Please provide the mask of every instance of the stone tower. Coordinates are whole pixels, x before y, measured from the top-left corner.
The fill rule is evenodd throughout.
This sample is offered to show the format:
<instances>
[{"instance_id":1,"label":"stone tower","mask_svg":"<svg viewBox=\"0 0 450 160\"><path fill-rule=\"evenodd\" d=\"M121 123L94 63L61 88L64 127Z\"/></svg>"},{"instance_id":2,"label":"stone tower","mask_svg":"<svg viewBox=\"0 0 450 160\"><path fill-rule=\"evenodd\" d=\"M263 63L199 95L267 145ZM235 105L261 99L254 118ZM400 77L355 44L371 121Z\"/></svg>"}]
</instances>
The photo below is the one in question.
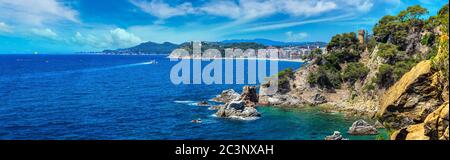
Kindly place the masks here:
<instances>
[{"instance_id":1,"label":"stone tower","mask_svg":"<svg viewBox=\"0 0 450 160\"><path fill-rule=\"evenodd\" d=\"M359 30L358 33L358 39L359 43L364 44L365 42L365 30Z\"/></svg>"}]
</instances>

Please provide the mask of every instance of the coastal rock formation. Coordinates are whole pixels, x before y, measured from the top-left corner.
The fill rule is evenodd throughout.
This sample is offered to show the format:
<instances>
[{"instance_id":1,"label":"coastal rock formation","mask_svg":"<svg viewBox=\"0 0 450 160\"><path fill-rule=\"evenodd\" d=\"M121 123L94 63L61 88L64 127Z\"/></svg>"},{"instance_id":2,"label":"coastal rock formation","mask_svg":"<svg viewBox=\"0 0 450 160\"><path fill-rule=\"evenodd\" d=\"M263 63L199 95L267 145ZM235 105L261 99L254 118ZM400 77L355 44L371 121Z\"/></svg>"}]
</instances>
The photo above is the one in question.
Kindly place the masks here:
<instances>
[{"instance_id":1,"label":"coastal rock formation","mask_svg":"<svg viewBox=\"0 0 450 160\"><path fill-rule=\"evenodd\" d=\"M220 95L219 95L212 99L214 101L218 102L227 103L233 100L236 100L240 98L240 94L236 92L232 89L231 89L223 91Z\"/></svg>"},{"instance_id":2,"label":"coastal rock formation","mask_svg":"<svg viewBox=\"0 0 450 160\"><path fill-rule=\"evenodd\" d=\"M258 96L257 91L255 86L245 86L244 85L242 94L241 94L239 99L245 102L245 105L248 107L255 107L258 102Z\"/></svg>"},{"instance_id":3,"label":"coastal rock formation","mask_svg":"<svg viewBox=\"0 0 450 160\"><path fill-rule=\"evenodd\" d=\"M425 120L421 123L408 126L396 131L391 135L391 139L396 140L448 140L449 135L448 131L449 125L449 106L448 102L447 102L427 116Z\"/></svg>"},{"instance_id":4,"label":"coastal rock formation","mask_svg":"<svg viewBox=\"0 0 450 160\"><path fill-rule=\"evenodd\" d=\"M397 129L390 137L394 140L448 140L449 115L448 82L448 77L444 75L448 72L448 36L442 36L441 43L438 53L434 59L423 61L416 65L412 70L407 73L387 91L380 101L380 109L376 116L389 128ZM444 63L444 67L439 67L442 62Z\"/></svg>"},{"instance_id":5,"label":"coastal rock formation","mask_svg":"<svg viewBox=\"0 0 450 160\"><path fill-rule=\"evenodd\" d=\"M436 86L432 85L432 79L430 78L433 74L431 68L431 61L427 60L420 63L409 72L404 75L401 79L384 94L380 101L380 108L377 116L383 120L388 127L393 128L400 128L415 124L415 121L423 121L427 114L440 105L439 101L431 100L437 98L438 94L436 91Z\"/></svg>"},{"instance_id":6,"label":"coastal rock formation","mask_svg":"<svg viewBox=\"0 0 450 160\"><path fill-rule=\"evenodd\" d=\"M232 101L228 103L221 107L220 108L216 113L215 115L218 117L227 118L242 118L244 119L249 118L253 118L260 117L261 116L259 112L257 112L256 108L252 107L246 107L244 101L240 100L241 101Z\"/></svg>"},{"instance_id":7,"label":"coastal rock formation","mask_svg":"<svg viewBox=\"0 0 450 160\"><path fill-rule=\"evenodd\" d=\"M365 121L363 120L357 120L359 121L355 121L349 129L348 133L354 135L374 135L378 134L378 133L377 129L373 126L372 126Z\"/></svg>"},{"instance_id":8,"label":"coastal rock formation","mask_svg":"<svg viewBox=\"0 0 450 160\"><path fill-rule=\"evenodd\" d=\"M222 92L219 99L226 101L225 105L221 106L217 106L218 110L215 115L218 117L229 118L244 118L242 119L260 117L261 115L255 108L258 102L258 97L255 86L245 86L244 85L242 94L238 94L232 90L226 90Z\"/></svg>"},{"instance_id":9,"label":"coastal rock formation","mask_svg":"<svg viewBox=\"0 0 450 160\"><path fill-rule=\"evenodd\" d=\"M349 140L345 138L344 138L339 131L334 131L333 135L332 135L325 137L325 140Z\"/></svg>"}]
</instances>

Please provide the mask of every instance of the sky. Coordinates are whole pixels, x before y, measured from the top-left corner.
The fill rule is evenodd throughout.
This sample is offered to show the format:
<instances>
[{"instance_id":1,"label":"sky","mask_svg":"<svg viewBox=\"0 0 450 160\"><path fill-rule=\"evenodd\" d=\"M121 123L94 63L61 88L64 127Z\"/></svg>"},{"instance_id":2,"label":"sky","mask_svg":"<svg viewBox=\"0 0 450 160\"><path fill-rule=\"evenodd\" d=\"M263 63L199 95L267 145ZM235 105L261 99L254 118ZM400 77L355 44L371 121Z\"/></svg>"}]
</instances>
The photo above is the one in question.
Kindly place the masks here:
<instances>
[{"instance_id":1,"label":"sky","mask_svg":"<svg viewBox=\"0 0 450 160\"><path fill-rule=\"evenodd\" d=\"M160 43L164 42L181 43L189 41L219 41L233 39L251 39L262 38L280 41L319 41L328 42L333 35L346 32L355 32L359 29L371 30L378 20L385 15L396 14L409 6L419 4L429 10L430 14L434 15L448 1L444 0L193 0L189 1L175 0L17 0L0 0L0 53L67 53L85 51L100 51L107 49L127 48L148 41Z\"/></svg>"}]
</instances>

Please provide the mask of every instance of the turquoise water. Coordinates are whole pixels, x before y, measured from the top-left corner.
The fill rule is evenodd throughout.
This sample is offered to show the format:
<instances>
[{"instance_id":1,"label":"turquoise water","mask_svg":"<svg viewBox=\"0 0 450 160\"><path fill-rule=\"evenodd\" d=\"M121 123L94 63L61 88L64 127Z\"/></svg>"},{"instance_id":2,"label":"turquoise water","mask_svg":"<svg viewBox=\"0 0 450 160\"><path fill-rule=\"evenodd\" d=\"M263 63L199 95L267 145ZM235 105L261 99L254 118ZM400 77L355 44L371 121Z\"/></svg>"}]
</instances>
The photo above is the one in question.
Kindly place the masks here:
<instances>
[{"instance_id":1,"label":"turquoise water","mask_svg":"<svg viewBox=\"0 0 450 160\"><path fill-rule=\"evenodd\" d=\"M116 56L94 55L0 55L0 139L6 140L13 139L78 139L86 140L95 139L105 140L144 139L154 140L175 139L192 139L197 140L204 139L263 140L268 139L275 140L296 139L300 140L321 139L337 130L351 139L374 139L374 136L358 137L349 136L344 133L354 120L345 118L338 114L326 114L314 109L286 109L263 107L257 109L263 114L260 119L249 121L223 119L212 116L215 112L203 107L193 105L195 102L209 100L226 89L232 88L240 92L244 85L225 84L207 85L202 84L194 85L176 85L171 83L169 74L172 67L177 64L162 56ZM279 62L279 68L300 68L302 63L286 62ZM193 124L190 120L200 118L204 121L200 124ZM152 60L156 60L157 64L147 63Z\"/></svg>"}]
</instances>

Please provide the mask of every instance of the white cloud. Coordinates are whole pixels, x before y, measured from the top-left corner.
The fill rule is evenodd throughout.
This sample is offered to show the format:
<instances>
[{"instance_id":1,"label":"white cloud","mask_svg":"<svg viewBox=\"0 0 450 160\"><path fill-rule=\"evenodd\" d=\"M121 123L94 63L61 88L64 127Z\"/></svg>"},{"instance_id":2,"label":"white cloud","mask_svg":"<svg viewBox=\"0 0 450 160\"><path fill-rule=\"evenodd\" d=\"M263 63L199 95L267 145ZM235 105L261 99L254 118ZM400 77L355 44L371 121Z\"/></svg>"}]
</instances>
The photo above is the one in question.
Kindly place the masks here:
<instances>
[{"instance_id":1,"label":"white cloud","mask_svg":"<svg viewBox=\"0 0 450 160\"><path fill-rule=\"evenodd\" d=\"M347 3L350 6L356 8L358 11L365 12L369 11L373 6L374 5L372 1L373 0L347 0L343 2Z\"/></svg>"},{"instance_id":2,"label":"white cloud","mask_svg":"<svg viewBox=\"0 0 450 160\"><path fill-rule=\"evenodd\" d=\"M190 3L186 2L179 5L170 5L162 0L153 0L149 1L141 0L130 0L130 2L150 14L161 19L165 19L177 16L182 16L190 14L205 14L226 17L242 21L243 20L249 20L266 17L276 14L286 14L292 16L298 17L302 16L307 17L317 15L335 10L341 10L365 12L369 11L373 6L372 0L319 0L315 1L305 0L241 0L237 1L231 0L209 1L199 6L195 7Z\"/></svg>"},{"instance_id":3,"label":"white cloud","mask_svg":"<svg viewBox=\"0 0 450 160\"><path fill-rule=\"evenodd\" d=\"M316 23L334 21L338 21L343 20L352 16L349 14L345 14L347 15L343 15L332 17L320 18L316 19L312 19L303 21L299 21L285 22L277 23L262 25L257 25L253 27L249 27L245 29L239 30L239 32L252 32L259 31L272 30L276 29L285 28L303 25L306 24Z\"/></svg>"},{"instance_id":4,"label":"white cloud","mask_svg":"<svg viewBox=\"0 0 450 160\"><path fill-rule=\"evenodd\" d=\"M161 0L153 0L149 2L148 1L140 0L130 0L130 2L144 11L152 15L161 19L165 19L170 18L176 16L181 16L189 14L194 12L194 8L193 8L191 3L187 2L181 4L177 6L173 7L166 3L165 3Z\"/></svg>"},{"instance_id":5,"label":"white cloud","mask_svg":"<svg viewBox=\"0 0 450 160\"><path fill-rule=\"evenodd\" d=\"M41 26L49 23L62 21L79 22L78 17L78 12L70 8L55 0L0 0L0 20L16 25L16 24L21 25Z\"/></svg>"},{"instance_id":6,"label":"white cloud","mask_svg":"<svg viewBox=\"0 0 450 160\"><path fill-rule=\"evenodd\" d=\"M120 28L116 28L116 29L110 31L111 41L114 45L123 46L129 46L138 44L142 42L142 41L140 38L133 34L128 32L125 30Z\"/></svg>"},{"instance_id":7,"label":"white cloud","mask_svg":"<svg viewBox=\"0 0 450 160\"><path fill-rule=\"evenodd\" d=\"M117 48L130 47L138 44L143 42L140 37L128 32L125 30L121 28L116 28L114 29L107 31L109 32L101 31L97 31L97 33L91 33L83 34L79 32L76 32L75 36L71 39L73 43L74 42L83 45L98 49L113 49Z\"/></svg>"},{"instance_id":8,"label":"white cloud","mask_svg":"<svg viewBox=\"0 0 450 160\"><path fill-rule=\"evenodd\" d=\"M265 17L279 13L286 14L294 16L308 16L315 15L335 9L337 6L334 2L330 1L314 1L292 0L282 0L284 1L276 0L242 0L237 3L233 1L227 0L218 2L214 1L210 2L201 7L200 10L205 13L218 16L222 16L234 19L254 19L258 18Z\"/></svg>"},{"instance_id":9,"label":"white cloud","mask_svg":"<svg viewBox=\"0 0 450 160\"><path fill-rule=\"evenodd\" d=\"M289 31L285 33L288 38L289 41L297 41L307 38L309 36L308 33L304 32L295 33L291 31Z\"/></svg>"},{"instance_id":10,"label":"white cloud","mask_svg":"<svg viewBox=\"0 0 450 160\"><path fill-rule=\"evenodd\" d=\"M10 26L3 22L0 22L0 32L11 32Z\"/></svg>"},{"instance_id":11,"label":"white cloud","mask_svg":"<svg viewBox=\"0 0 450 160\"><path fill-rule=\"evenodd\" d=\"M241 7L232 1L216 1L218 2L207 3L203 6L200 9L200 11L213 15L225 17L228 17L234 19L240 18L241 14Z\"/></svg>"},{"instance_id":12,"label":"white cloud","mask_svg":"<svg viewBox=\"0 0 450 160\"><path fill-rule=\"evenodd\" d=\"M58 36L58 34L54 32L50 29L48 28L44 28L46 29L32 29L31 32L36 35L46 38L52 39L56 39Z\"/></svg>"}]
</instances>

